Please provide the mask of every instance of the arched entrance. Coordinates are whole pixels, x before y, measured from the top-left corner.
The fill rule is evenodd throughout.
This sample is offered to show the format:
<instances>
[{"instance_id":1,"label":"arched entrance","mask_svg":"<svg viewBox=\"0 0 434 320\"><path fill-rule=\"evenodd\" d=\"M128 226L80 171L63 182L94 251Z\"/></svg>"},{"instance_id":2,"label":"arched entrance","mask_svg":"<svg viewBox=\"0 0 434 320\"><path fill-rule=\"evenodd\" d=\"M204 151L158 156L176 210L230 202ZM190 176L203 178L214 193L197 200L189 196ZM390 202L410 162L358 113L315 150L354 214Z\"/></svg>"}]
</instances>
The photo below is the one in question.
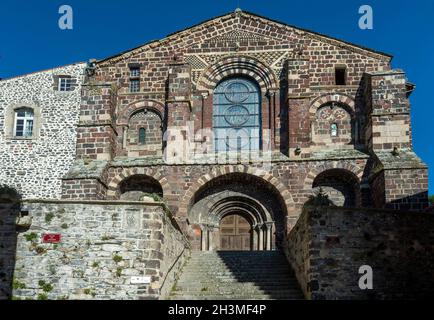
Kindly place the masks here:
<instances>
[{"instance_id":1,"label":"arched entrance","mask_svg":"<svg viewBox=\"0 0 434 320\"><path fill-rule=\"evenodd\" d=\"M119 183L119 192L121 200L131 200L140 201L144 197L154 197L156 196L162 198L164 193L160 184L157 180L152 177L142 174L137 174L126 178Z\"/></svg>"},{"instance_id":2,"label":"arched entrance","mask_svg":"<svg viewBox=\"0 0 434 320\"><path fill-rule=\"evenodd\" d=\"M357 176L345 169L329 169L319 174L314 180L312 187L314 191L321 189L326 193L334 205L346 207L350 207L359 206L361 201L360 192L360 185Z\"/></svg>"},{"instance_id":3,"label":"arched entrance","mask_svg":"<svg viewBox=\"0 0 434 320\"><path fill-rule=\"evenodd\" d=\"M194 250L273 250L282 246L286 236L286 209L283 199L277 190L265 180L252 175L241 173L232 173L215 178L204 185L195 195L193 204L189 212L188 220L194 235L192 241Z\"/></svg>"},{"instance_id":4,"label":"arched entrance","mask_svg":"<svg viewBox=\"0 0 434 320\"><path fill-rule=\"evenodd\" d=\"M220 250L240 250L244 251L253 249L253 230L251 222L242 214L234 212L223 217L220 221L220 225L219 229L220 235Z\"/></svg>"}]
</instances>

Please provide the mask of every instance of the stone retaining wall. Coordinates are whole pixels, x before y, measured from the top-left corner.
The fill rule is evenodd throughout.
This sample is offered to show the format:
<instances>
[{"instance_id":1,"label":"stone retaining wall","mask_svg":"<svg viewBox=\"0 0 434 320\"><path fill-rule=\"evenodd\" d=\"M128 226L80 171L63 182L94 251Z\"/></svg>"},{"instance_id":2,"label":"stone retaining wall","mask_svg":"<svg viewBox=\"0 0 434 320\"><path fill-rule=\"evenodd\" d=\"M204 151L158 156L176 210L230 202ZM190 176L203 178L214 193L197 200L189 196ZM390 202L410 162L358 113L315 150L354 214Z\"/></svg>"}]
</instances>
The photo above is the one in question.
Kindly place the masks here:
<instances>
[{"instance_id":1,"label":"stone retaining wall","mask_svg":"<svg viewBox=\"0 0 434 320\"><path fill-rule=\"evenodd\" d=\"M430 214L368 209L352 209L332 207L305 208L296 225L289 234L287 253L307 298L312 299L411 299L432 297L434 293L434 215ZM373 290L360 290L358 283L363 274L358 274L361 265L370 265L373 270Z\"/></svg>"},{"instance_id":2,"label":"stone retaining wall","mask_svg":"<svg viewBox=\"0 0 434 320\"><path fill-rule=\"evenodd\" d=\"M2 247L0 270L2 291L0 299L11 295L11 285L13 299L159 299L162 285L170 288L178 270L180 264L189 251L187 241L162 203L114 202L77 202L53 201L49 202L31 201L12 211L10 205L3 205L0 212L3 222L0 226ZM31 227L26 230L21 229L15 232L15 222L20 213L27 212L32 219ZM43 243L42 236L48 233L61 233L61 243ZM150 276L150 284L133 284L130 279L134 276Z\"/></svg>"}]
</instances>

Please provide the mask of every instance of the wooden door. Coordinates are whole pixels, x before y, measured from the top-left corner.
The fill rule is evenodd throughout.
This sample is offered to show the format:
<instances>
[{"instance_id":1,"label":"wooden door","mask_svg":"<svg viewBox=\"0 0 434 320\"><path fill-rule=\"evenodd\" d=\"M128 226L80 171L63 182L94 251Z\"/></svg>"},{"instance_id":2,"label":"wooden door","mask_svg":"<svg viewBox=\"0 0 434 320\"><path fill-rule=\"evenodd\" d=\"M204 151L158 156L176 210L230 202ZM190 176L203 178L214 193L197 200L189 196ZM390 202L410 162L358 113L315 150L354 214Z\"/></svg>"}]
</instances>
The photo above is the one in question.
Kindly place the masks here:
<instances>
[{"instance_id":1,"label":"wooden door","mask_svg":"<svg viewBox=\"0 0 434 320\"><path fill-rule=\"evenodd\" d=\"M221 220L220 225L220 250L251 250L252 246L252 227L248 220L242 216L238 214L231 214L226 216Z\"/></svg>"}]
</instances>

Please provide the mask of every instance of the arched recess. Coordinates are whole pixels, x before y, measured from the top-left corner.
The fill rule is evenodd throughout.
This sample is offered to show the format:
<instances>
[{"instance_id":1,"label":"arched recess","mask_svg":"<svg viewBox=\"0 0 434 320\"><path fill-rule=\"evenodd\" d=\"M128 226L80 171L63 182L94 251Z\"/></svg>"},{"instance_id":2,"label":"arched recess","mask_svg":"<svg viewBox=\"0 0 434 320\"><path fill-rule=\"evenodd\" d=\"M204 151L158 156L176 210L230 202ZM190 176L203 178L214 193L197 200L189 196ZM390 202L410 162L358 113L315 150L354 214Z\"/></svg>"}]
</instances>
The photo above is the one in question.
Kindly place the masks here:
<instances>
[{"instance_id":1,"label":"arched recess","mask_svg":"<svg viewBox=\"0 0 434 320\"><path fill-rule=\"evenodd\" d=\"M1 281L0 292L0 300L11 299L14 292L14 272L17 266L16 255L17 257L17 238L19 234L25 231L31 226L31 217L28 210L22 206L22 195L14 188L0 183L0 246L1 250L0 269L0 277Z\"/></svg>"},{"instance_id":2,"label":"arched recess","mask_svg":"<svg viewBox=\"0 0 434 320\"><path fill-rule=\"evenodd\" d=\"M333 102L348 106L351 114L355 114L355 102L353 98L347 95L339 93L339 94L335 93L337 94L328 94L320 96L313 100L310 105L309 111L310 117L314 117L317 111L317 109L324 105L328 103L333 103Z\"/></svg>"},{"instance_id":3,"label":"arched recess","mask_svg":"<svg viewBox=\"0 0 434 320\"><path fill-rule=\"evenodd\" d=\"M314 180L319 174L325 171L335 169L340 169L351 172L360 182L364 174L364 170L363 168L348 161L328 161L316 165L312 168L310 170L306 176L304 182L303 187L305 191L311 190Z\"/></svg>"},{"instance_id":4,"label":"arched recess","mask_svg":"<svg viewBox=\"0 0 434 320\"><path fill-rule=\"evenodd\" d=\"M312 121L311 131L312 144L316 146L321 146L321 148L332 148L348 146L352 148L355 144L356 136L355 116L351 108L347 105L335 102L330 102L323 105L318 108L314 118Z\"/></svg>"},{"instance_id":5,"label":"arched recess","mask_svg":"<svg viewBox=\"0 0 434 320\"><path fill-rule=\"evenodd\" d=\"M360 180L355 174L348 170L336 168L332 169L329 169L322 172L316 176L312 184L312 190L314 193L319 192L320 188L327 195L334 205L345 207L355 207L360 206L361 202L360 184Z\"/></svg>"},{"instance_id":6,"label":"arched recess","mask_svg":"<svg viewBox=\"0 0 434 320\"><path fill-rule=\"evenodd\" d=\"M278 88L279 84L277 77L271 68L257 59L247 56L232 56L223 58L207 68L202 74L198 82L197 87L200 90L213 90L221 80L230 76L241 75L247 76L254 79L258 84L263 92L267 92L267 90Z\"/></svg>"},{"instance_id":7,"label":"arched recess","mask_svg":"<svg viewBox=\"0 0 434 320\"><path fill-rule=\"evenodd\" d=\"M163 151L163 124L158 113L153 110L145 109L141 109L132 114L128 122L128 125L124 127L123 134L123 147L126 151L128 156L138 156L161 155Z\"/></svg>"},{"instance_id":8,"label":"arched recess","mask_svg":"<svg viewBox=\"0 0 434 320\"><path fill-rule=\"evenodd\" d=\"M251 222L252 242L250 250L269 250L283 246L286 237L287 227L287 209L285 199L272 183L251 174L234 172L221 175L210 180L197 189L191 200L191 205L188 211L188 221L192 228L201 231L195 233L198 237L192 239L194 249L210 250L229 249L221 247L220 223L226 215L239 215L245 217ZM229 250L241 250L241 248L234 247Z\"/></svg>"},{"instance_id":9,"label":"arched recess","mask_svg":"<svg viewBox=\"0 0 434 320\"><path fill-rule=\"evenodd\" d=\"M206 69L202 73L195 87L199 90L208 91L207 101L204 102L206 107L203 110L203 118L210 122L212 118L212 109L211 105L213 101L214 90L221 81L234 77L242 77L250 79L256 83L260 90L261 95L260 107L261 113L269 115L266 121L262 121L261 126L261 130L263 137L268 136L262 141L267 142L266 146L268 147L268 142L271 149L275 149L276 145L280 144L281 113L280 92L280 85L275 73L270 67L263 62L255 58L244 55L239 55L235 56L229 56L222 58Z\"/></svg>"},{"instance_id":10,"label":"arched recess","mask_svg":"<svg viewBox=\"0 0 434 320\"><path fill-rule=\"evenodd\" d=\"M117 154L120 156L130 156L134 157L152 155L162 155L165 146L163 139L163 134L166 130L165 105L157 101L149 100L144 100L132 103L121 109L117 116L117 123L119 135L118 140L118 149ZM139 137L144 138L139 141Z\"/></svg>"},{"instance_id":11,"label":"arched recess","mask_svg":"<svg viewBox=\"0 0 434 320\"><path fill-rule=\"evenodd\" d=\"M130 104L124 108L122 110L118 115L117 124L120 125L128 125L129 120L133 114L141 110L149 110L155 112L160 118L164 124L165 118L165 113L166 115L164 104L160 102L152 100L144 100L136 102Z\"/></svg>"},{"instance_id":12,"label":"arched recess","mask_svg":"<svg viewBox=\"0 0 434 320\"><path fill-rule=\"evenodd\" d=\"M133 176L146 176L153 179L149 181L156 181L161 187L162 192L162 196L169 194L171 194L170 185L165 177L157 170L149 168L139 167L141 168L124 168L108 181L107 199L112 200L120 199L121 193L121 182Z\"/></svg>"},{"instance_id":13,"label":"arched recess","mask_svg":"<svg viewBox=\"0 0 434 320\"><path fill-rule=\"evenodd\" d=\"M260 168L254 168L243 165L226 165L215 168L208 173L194 180L182 198L178 210L178 215L186 217L189 209L190 209L194 201L194 196L200 188L204 186L208 182L217 177L233 173L245 173L249 175L255 176L267 182L275 188L281 195L285 204L285 213L290 212L295 208L293 197L287 187L277 178L267 171Z\"/></svg>"},{"instance_id":14,"label":"arched recess","mask_svg":"<svg viewBox=\"0 0 434 320\"><path fill-rule=\"evenodd\" d=\"M155 179L149 176L145 175L137 174L139 175L133 175L123 180L119 183L119 196L121 200L130 200L134 201L147 200L158 200L159 198L163 198L163 190L159 182Z\"/></svg>"}]
</instances>

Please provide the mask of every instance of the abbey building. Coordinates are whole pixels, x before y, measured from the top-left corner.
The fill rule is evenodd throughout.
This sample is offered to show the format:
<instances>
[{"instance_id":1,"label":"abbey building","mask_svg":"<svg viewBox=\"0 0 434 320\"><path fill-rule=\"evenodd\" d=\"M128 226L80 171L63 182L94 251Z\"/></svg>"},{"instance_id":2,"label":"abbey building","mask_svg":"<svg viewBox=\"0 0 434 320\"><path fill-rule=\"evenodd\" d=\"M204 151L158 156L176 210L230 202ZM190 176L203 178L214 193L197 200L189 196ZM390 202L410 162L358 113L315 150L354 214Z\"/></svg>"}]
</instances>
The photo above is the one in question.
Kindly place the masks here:
<instances>
[{"instance_id":1,"label":"abbey building","mask_svg":"<svg viewBox=\"0 0 434 320\"><path fill-rule=\"evenodd\" d=\"M117 234L123 228L132 228L138 251L150 246L163 255L163 249L140 235L141 228L162 227L156 221L121 206L131 206L140 211L140 203L146 203L147 212L160 202L174 216L170 223L178 225L171 231L161 231L174 242L185 241L191 251L263 251L288 250L288 235L297 223L305 203L321 190L335 206L347 208L373 208L381 210L419 211L427 207L428 168L413 151L409 96L415 87L401 70L391 68L391 55L245 12L238 11L218 17L131 50L107 58L0 81L0 183L17 190L30 211L48 213L41 201L51 202L55 209L86 216L87 221L70 220L62 222L83 231L92 228L89 234L104 242L104 236L119 238L103 245L103 252L130 252L123 257L132 261L130 273L120 273L120 277L142 273L135 249L125 249L125 241L132 233ZM159 263L148 274L156 284L145 293L155 297L171 261L154 257ZM170 246L169 255L181 255L182 244ZM108 227L103 212L113 212ZM313 289L301 286L305 293ZM21 259L31 259L26 252ZM111 296L106 291L101 297ZM69 232L58 228L59 233Z\"/></svg>"}]
</instances>

